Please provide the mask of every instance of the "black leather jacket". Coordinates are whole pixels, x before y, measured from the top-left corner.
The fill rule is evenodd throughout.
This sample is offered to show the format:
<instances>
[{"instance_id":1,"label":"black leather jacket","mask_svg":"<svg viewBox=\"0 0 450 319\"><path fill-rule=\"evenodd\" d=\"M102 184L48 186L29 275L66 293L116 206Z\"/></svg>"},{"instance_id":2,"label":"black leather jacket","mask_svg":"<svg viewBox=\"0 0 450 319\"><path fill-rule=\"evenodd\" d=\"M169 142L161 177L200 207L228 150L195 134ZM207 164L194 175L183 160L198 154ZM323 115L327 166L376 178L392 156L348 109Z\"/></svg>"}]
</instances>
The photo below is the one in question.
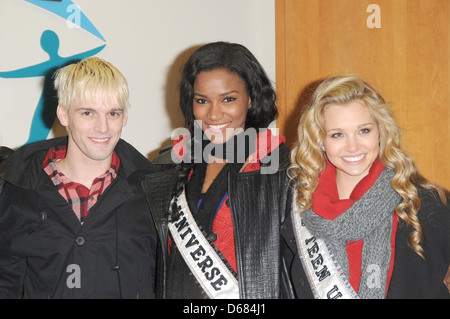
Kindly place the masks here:
<instances>
[{"instance_id":1,"label":"black leather jacket","mask_svg":"<svg viewBox=\"0 0 450 319\"><path fill-rule=\"evenodd\" d=\"M228 180L228 191L231 207L235 239L238 281L240 298L266 299L289 298L293 296L282 261L280 254L280 239L279 228L287 213L290 193L286 171L289 164L289 149L285 144L281 144L275 151L279 151L279 168L274 174L263 174L259 171L255 171L243 173L229 173ZM178 168L170 160L169 150L153 162L155 166L160 168L160 172L146 177L143 184L148 200L151 212L155 222L159 238L157 254L156 297L161 298L166 298L166 273L168 257L168 235L167 214L174 186L177 179Z\"/></svg>"}]
</instances>

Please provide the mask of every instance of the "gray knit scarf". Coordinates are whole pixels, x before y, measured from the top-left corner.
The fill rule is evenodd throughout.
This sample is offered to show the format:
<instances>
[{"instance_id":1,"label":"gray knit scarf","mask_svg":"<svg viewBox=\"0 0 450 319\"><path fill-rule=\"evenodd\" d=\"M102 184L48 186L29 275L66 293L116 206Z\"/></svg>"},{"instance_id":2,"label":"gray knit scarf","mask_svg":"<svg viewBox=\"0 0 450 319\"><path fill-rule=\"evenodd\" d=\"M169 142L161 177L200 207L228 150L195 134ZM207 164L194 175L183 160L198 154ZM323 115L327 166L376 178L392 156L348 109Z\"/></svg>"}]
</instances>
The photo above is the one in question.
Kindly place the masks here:
<instances>
[{"instance_id":1,"label":"gray knit scarf","mask_svg":"<svg viewBox=\"0 0 450 319\"><path fill-rule=\"evenodd\" d=\"M349 270L346 246L347 241L357 241L363 238L362 262L361 267L362 271L358 296L364 299L385 299L387 275L390 263L391 253L392 214L403 198L390 185L395 172L391 169L385 168L370 189L346 211L332 221L319 216L310 209L301 213L302 220L311 233L324 240L330 251L335 257L345 276L349 279Z\"/></svg>"}]
</instances>

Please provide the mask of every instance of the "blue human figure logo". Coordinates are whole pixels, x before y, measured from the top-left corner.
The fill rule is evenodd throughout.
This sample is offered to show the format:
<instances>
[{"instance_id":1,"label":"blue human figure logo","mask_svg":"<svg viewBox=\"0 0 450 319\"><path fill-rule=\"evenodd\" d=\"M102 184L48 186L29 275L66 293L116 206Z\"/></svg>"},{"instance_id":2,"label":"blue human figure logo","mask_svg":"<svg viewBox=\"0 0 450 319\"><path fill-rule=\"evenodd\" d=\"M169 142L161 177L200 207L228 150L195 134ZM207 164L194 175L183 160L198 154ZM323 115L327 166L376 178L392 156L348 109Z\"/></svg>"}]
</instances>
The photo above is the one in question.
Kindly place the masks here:
<instances>
[{"instance_id":1,"label":"blue human figure logo","mask_svg":"<svg viewBox=\"0 0 450 319\"><path fill-rule=\"evenodd\" d=\"M94 55L101 51L106 45L106 44L90 50L68 57L62 57L58 54L59 48L59 37L53 30L46 30L41 34L40 44L42 48L49 56L49 60L38 64L20 69L4 72L0 72L0 77L7 78L23 78L44 76L45 78L43 90L35 111L32 120L29 136L26 144L46 139L52 127L56 117L56 110L57 104L56 93L53 87L52 79L55 71L59 68L63 66Z\"/></svg>"}]
</instances>

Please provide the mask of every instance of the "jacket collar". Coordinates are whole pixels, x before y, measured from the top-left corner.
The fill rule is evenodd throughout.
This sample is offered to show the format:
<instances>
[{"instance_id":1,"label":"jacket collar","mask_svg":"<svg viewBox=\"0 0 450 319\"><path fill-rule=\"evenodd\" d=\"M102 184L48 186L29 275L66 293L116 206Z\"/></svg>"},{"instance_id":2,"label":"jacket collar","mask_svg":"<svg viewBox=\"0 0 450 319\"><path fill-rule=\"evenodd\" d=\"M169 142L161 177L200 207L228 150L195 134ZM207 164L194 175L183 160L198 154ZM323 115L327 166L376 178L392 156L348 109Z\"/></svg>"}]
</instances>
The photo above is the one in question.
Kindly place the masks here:
<instances>
[{"instance_id":1,"label":"jacket collar","mask_svg":"<svg viewBox=\"0 0 450 319\"><path fill-rule=\"evenodd\" d=\"M42 176L46 175L42 168L42 164L49 149L56 146L67 145L68 137L66 136L42 141L26 145L21 147L4 162L4 168L6 173L4 179L9 182L15 185L27 188L36 188L40 183ZM149 160L140 153L132 146L121 138L115 148L115 151L119 157L121 163L119 168L118 175L124 178L128 178L132 174L138 170L144 170L146 174L154 172L153 166Z\"/></svg>"},{"instance_id":2,"label":"jacket collar","mask_svg":"<svg viewBox=\"0 0 450 319\"><path fill-rule=\"evenodd\" d=\"M252 154L249 155L252 157L252 162L258 162L268 154L285 142L285 137L281 135L274 135L270 129L265 130L257 134L255 150L257 150ZM190 137L189 133L184 135L180 135L173 143L172 152L172 156L177 159L181 162L186 154L187 148L187 144Z\"/></svg>"}]
</instances>

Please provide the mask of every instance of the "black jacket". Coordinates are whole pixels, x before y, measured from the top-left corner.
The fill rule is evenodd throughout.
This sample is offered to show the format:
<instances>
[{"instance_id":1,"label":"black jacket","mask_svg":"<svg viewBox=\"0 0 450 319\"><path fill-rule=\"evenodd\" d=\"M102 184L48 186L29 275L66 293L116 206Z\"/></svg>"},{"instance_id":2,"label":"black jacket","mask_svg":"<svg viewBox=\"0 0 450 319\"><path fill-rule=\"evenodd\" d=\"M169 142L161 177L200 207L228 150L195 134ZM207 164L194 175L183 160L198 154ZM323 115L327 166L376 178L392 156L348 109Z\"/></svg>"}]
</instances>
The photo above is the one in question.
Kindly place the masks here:
<instances>
[{"instance_id":1,"label":"black jacket","mask_svg":"<svg viewBox=\"0 0 450 319\"><path fill-rule=\"evenodd\" d=\"M2 189L4 171L3 167L3 163L8 157L14 153L14 151L13 150L9 148L4 146L0 146L0 194Z\"/></svg>"},{"instance_id":2,"label":"black jacket","mask_svg":"<svg viewBox=\"0 0 450 319\"><path fill-rule=\"evenodd\" d=\"M387 295L387 299L405 299L450 298L449 292L443 281L450 263L450 210L442 204L438 196L429 191L420 190L419 193L422 203L418 216L423 229L424 239L421 244L425 251L425 262L408 245L408 238L413 229L406 225L402 219L399 220L395 241L394 268ZM313 298L308 281L298 256L291 218L289 215L281 227L281 232L283 239L283 257L286 261L297 298Z\"/></svg>"},{"instance_id":3,"label":"black jacket","mask_svg":"<svg viewBox=\"0 0 450 319\"><path fill-rule=\"evenodd\" d=\"M6 173L3 191L0 196L0 298L152 298L155 266L155 255L157 238L156 233L141 184L143 176L154 171L151 163L129 144L120 140L115 150L120 159L120 165L117 177L99 198L82 226L72 209L59 193L48 176L42 168L42 163L49 148L67 143L67 138L64 137L27 145L15 152L5 163Z\"/></svg>"},{"instance_id":4,"label":"black jacket","mask_svg":"<svg viewBox=\"0 0 450 319\"><path fill-rule=\"evenodd\" d=\"M289 163L289 149L284 143L278 148L280 161L278 171L272 174L263 174L259 171L240 173L229 173L228 180L228 192L231 205L232 216L235 238L235 244L240 298L275 298L286 297L287 274L281 262L279 227L285 217L289 195L288 181L285 171ZM166 298L166 270L168 258L168 238L167 215L172 194L177 177L178 169L173 165L160 164L161 172L147 177L144 182L144 188L149 200L150 207L157 229L160 242L158 246L156 294L158 298ZM168 162L160 159L152 164ZM170 158L169 150L164 156Z\"/></svg>"}]
</instances>

